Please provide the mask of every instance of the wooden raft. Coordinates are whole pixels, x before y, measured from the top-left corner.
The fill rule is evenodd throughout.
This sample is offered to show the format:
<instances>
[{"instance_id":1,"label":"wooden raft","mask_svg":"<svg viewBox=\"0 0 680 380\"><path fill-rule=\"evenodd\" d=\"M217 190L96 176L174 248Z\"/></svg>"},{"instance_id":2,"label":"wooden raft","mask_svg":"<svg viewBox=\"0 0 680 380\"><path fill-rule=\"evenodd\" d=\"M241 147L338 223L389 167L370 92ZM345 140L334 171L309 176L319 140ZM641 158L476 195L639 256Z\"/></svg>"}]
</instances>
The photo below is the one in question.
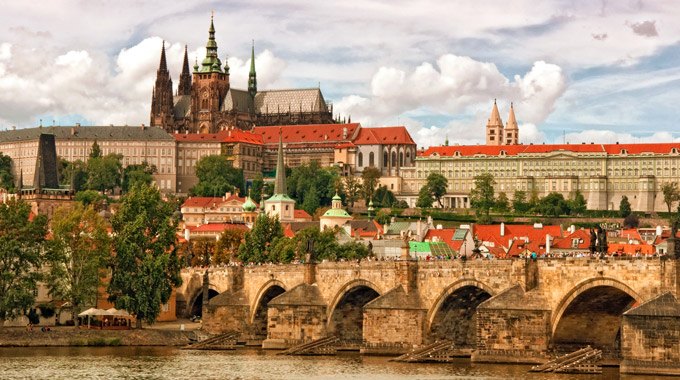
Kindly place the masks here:
<instances>
[{"instance_id":1,"label":"wooden raft","mask_svg":"<svg viewBox=\"0 0 680 380\"><path fill-rule=\"evenodd\" d=\"M195 343L188 346L183 347L182 349L202 350L231 350L235 349L236 340L240 334L240 333L232 331L230 332L224 333Z\"/></svg>"},{"instance_id":2,"label":"wooden raft","mask_svg":"<svg viewBox=\"0 0 680 380\"><path fill-rule=\"evenodd\" d=\"M340 340L337 336L328 336L320 339L294 346L282 352L278 353L278 355L335 355L337 352L337 346Z\"/></svg>"},{"instance_id":3,"label":"wooden raft","mask_svg":"<svg viewBox=\"0 0 680 380\"><path fill-rule=\"evenodd\" d=\"M389 360L391 361L412 363L427 362L449 362L453 359L452 354L452 350L454 347L453 343L447 340L442 340L423 347L415 349L405 354Z\"/></svg>"},{"instance_id":4,"label":"wooden raft","mask_svg":"<svg viewBox=\"0 0 680 380\"><path fill-rule=\"evenodd\" d=\"M596 363L602 357L602 351L588 346L587 347L563 356L557 358L542 365L532 367L530 372L538 372L567 373L573 373L596 374L602 373L602 367Z\"/></svg>"}]
</instances>

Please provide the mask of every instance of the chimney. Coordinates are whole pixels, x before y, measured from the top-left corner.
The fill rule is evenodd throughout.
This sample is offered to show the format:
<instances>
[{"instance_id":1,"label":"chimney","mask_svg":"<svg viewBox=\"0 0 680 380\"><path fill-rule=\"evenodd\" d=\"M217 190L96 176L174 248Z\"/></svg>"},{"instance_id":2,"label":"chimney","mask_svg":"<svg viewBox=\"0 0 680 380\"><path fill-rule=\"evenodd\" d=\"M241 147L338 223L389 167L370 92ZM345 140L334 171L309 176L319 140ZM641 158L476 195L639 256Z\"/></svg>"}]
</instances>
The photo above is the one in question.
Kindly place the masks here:
<instances>
[{"instance_id":1,"label":"chimney","mask_svg":"<svg viewBox=\"0 0 680 380\"><path fill-rule=\"evenodd\" d=\"M503 221L500 226L500 235L501 237L505 236L505 227Z\"/></svg>"},{"instance_id":2,"label":"chimney","mask_svg":"<svg viewBox=\"0 0 680 380\"><path fill-rule=\"evenodd\" d=\"M417 235L418 239L420 239L422 235L422 221L419 219L417 222Z\"/></svg>"},{"instance_id":3,"label":"chimney","mask_svg":"<svg viewBox=\"0 0 680 380\"><path fill-rule=\"evenodd\" d=\"M550 234L546 234L546 254L550 254L550 250L551 238Z\"/></svg>"},{"instance_id":4,"label":"chimney","mask_svg":"<svg viewBox=\"0 0 680 380\"><path fill-rule=\"evenodd\" d=\"M73 126L71 129L71 134L72 136L75 135L75 129ZM76 124L77 126L79 125L77 124Z\"/></svg>"},{"instance_id":5,"label":"chimney","mask_svg":"<svg viewBox=\"0 0 680 380\"><path fill-rule=\"evenodd\" d=\"M343 139L347 139L348 135L348 131L347 127L343 127Z\"/></svg>"},{"instance_id":6,"label":"chimney","mask_svg":"<svg viewBox=\"0 0 680 380\"><path fill-rule=\"evenodd\" d=\"M656 234L657 236L661 236L662 232L662 228L659 224L656 228Z\"/></svg>"},{"instance_id":7,"label":"chimney","mask_svg":"<svg viewBox=\"0 0 680 380\"><path fill-rule=\"evenodd\" d=\"M15 131L16 130L16 126L14 124L11 128L11 130Z\"/></svg>"},{"instance_id":8,"label":"chimney","mask_svg":"<svg viewBox=\"0 0 680 380\"><path fill-rule=\"evenodd\" d=\"M81 126L80 123L75 123L76 128L77 127L80 127Z\"/></svg>"},{"instance_id":9,"label":"chimney","mask_svg":"<svg viewBox=\"0 0 680 380\"><path fill-rule=\"evenodd\" d=\"M141 130L145 130L145 124L141 124Z\"/></svg>"},{"instance_id":10,"label":"chimney","mask_svg":"<svg viewBox=\"0 0 680 380\"><path fill-rule=\"evenodd\" d=\"M190 232L188 228L185 228L184 235L185 238L188 242L190 239Z\"/></svg>"}]
</instances>

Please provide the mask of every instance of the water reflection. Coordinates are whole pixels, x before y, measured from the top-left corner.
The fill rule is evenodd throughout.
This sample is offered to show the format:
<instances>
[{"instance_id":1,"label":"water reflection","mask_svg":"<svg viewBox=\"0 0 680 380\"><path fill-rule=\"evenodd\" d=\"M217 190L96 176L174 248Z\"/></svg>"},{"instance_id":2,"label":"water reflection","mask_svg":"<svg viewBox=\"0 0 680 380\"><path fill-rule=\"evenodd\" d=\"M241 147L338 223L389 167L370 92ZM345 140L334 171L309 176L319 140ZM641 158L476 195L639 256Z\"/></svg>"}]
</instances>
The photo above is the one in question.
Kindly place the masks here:
<instances>
[{"instance_id":1,"label":"water reflection","mask_svg":"<svg viewBox=\"0 0 680 380\"><path fill-rule=\"evenodd\" d=\"M0 348L0 378L5 379L38 379L47 378L55 380L70 379L233 379L254 380L287 379L326 379L330 380L349 379L389 380L402 379L471 379L564 380L568 379L595 380L634 380L669 379L664 377L618 376L618 368L605 368L604 375L552 375L527 373L529 366L474 364L463 358L451 364L417 364L388 362L387 357L361 356L355 353L344 353L337 356L319 357L303 357L275 356L276 352L256 349L241 349L234 351L185 351L172 348L142 347L104 347L98 348L65 347L61 348Z\"/></svg>"}]
</instances>

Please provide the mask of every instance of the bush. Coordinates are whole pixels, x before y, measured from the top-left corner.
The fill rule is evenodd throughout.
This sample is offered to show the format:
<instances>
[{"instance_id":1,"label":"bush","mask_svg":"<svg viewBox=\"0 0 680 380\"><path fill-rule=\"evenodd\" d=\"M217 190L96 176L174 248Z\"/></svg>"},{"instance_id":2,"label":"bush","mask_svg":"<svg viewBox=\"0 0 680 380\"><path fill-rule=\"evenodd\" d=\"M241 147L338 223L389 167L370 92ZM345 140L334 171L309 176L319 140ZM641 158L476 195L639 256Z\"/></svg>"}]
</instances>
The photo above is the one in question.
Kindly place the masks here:
<instances>
[{"instance_id":1,"label":"bush","mask_svg":"<svg viewBox=\"0 0 680 380\"><path fill-rule=\"evenodd\" d=\"M89 339L88 338L87 345L90 346L106 346L107 344L106 340L102 337L97 337Z\"/></svg>"},{"instance_id":2,"label":"bush","mask_svg":"<svg viewBox=\"0 0 680 380\"><path fill-rule=\"evenodd\" d=\"M35 325L39 324L40 320L40 318L36 310L37 309L32 308L26 315L30 323L31 323Z\"/></svg>"},{"instance_id":3,"label":"bush","mask_svg":"<svg viewBox=\"0 0 680 380\"><path fill-rule=\"evenodd\" d=\"M108 346L120 346L121 342L119 338L111 338L113 339L109 339L107 343Z\"/></svg>"},{"instance_id":4,"label":"bush","mask_svg":"<svg viewBox=\"0 0 680 380\"><path fill-rule=\"evenodd\" d=\"M87 346L88 344L87 340L83 339L70 339L69 341L69 345L72 346Z\"/></svg>"},{"instance_id":5,"label":"bush","mask_svg":"<svg viewBox=\"0 0 680 380\"><path fill-rule=\"evenodd\" d=\"M50 303L45 303L47 304L40 304L37 306L40 311L40 315L44 318L50 318L54 316L56 312L56 307L54 304Z\"/></svg>"},{"instance_id":6,"label":"bush","mask_svg":"<svg viewBox=\"0 0 680 380\"><path fill-rule=\"evenodd\" d=\"M639 226L639 216L636 214L629 214L629 215L625 217L623 224L624 224L624 228L638 228Z\"/></svg>"}]
</instances>

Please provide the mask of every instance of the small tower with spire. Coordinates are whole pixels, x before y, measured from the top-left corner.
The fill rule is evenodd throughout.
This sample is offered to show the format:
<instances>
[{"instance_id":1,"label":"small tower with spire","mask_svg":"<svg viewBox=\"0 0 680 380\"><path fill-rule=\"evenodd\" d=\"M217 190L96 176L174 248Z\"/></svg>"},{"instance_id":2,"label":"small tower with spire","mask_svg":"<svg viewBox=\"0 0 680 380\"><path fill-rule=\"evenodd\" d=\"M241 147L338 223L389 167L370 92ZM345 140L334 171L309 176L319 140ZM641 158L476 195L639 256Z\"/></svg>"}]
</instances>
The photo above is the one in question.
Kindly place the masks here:
<instances>
[{"instance_id":1,"label":"small tower with spire","mask_svg":"<svg viewBox=\"0 0 680 380\"><path fill-rule=\"evenodd\" d=\"M254 39L252 44L251 51L251 65L249 74L248 87L248 91L250 94L252 98L254 98L257 92L257 84L255 67L254 44Z\"/></svg>"},{"instance_id":2,"label":"small tower with spire","mask_svg":"<svg viewBox=\"0 0 680 380\"><path fill-rule=\"evenodd\" d=\"M287 196L286 179L285 169L283 156L282 131L283 130L279 129L279 142L276 173L276 179L274 191L274 195L264 202L267 214L271 216L277 215L281 222L294 222L294 209L295 201Z\"/></svg>"},{"instance_id":3,"label":"small tower with spire","mask_svg":"<svg viewBox=\"0 0 680 380\"><path fill-rule=\"evenodd\" d=\"M507 123L505 129L505 145L519 145L519 130L514 111L513 103L511 103L510 111Z\"/></svg>"},{"instance_id":4,"label":"small tower with spire","mask_svg":"<svg viewBox=\"0 0 680 380\"><path fill-rule=\"evenodd\" d=\"M503 145L503 141L504 129L502 120L501 120L497 105L495 99L494 102L493 109L486 128L486 145Z\"/></svg>"},{"instance_id":5,"label":"small tower with spire","mask_svg":"<svg viewBox=\"0 0 680 380\"><path fill-rule=\"evenodd\" d=\"M190 71L188 57L187 47L185 44L185 49L183 62L183 66L179 81L177 95L181 96L184 95L191 95L192 81L191 73Z\"/></svg>"},{"instance_id":6,"label":"small tower with spire","mask_svg":"<svg viewBox=\"0 0 680 380\"><path fill-rule=\"evenodd\" d=\"M155 83L152 95L150 121L150 125L161 127L167 131L172 131L174 125L173 102L172 81L167 67L164 40L163 41L159 66Z\"/></svg>"}]
</instances>

